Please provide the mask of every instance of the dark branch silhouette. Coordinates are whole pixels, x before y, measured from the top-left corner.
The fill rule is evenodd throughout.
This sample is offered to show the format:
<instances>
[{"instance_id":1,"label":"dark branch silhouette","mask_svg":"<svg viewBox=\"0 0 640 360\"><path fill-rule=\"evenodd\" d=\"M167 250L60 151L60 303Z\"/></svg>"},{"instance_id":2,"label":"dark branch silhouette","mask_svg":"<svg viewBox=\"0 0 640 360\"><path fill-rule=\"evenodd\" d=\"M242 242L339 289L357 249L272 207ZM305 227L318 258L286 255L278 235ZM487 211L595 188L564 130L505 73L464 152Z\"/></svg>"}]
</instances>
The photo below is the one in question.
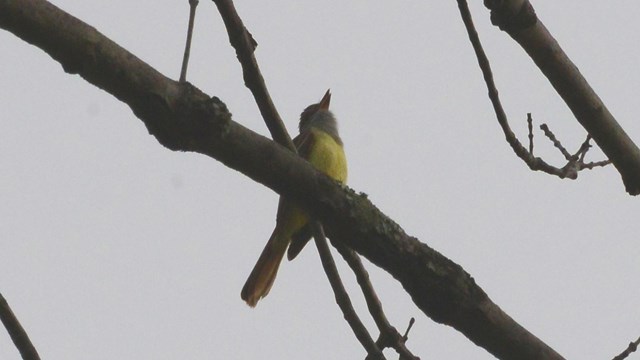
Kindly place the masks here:
<instances>
[{"instance_id":1,"label":"dark branch silhouette","mask_svg":"<svg viewBox=\"0 0 640 360\"><path fill-rule=\"evenodd\" d=\"M226 27L230 42L236 51L237 57L242 67L245 86L250 89L253 95L262 116L269 130L274 141L286 147L295 152L295 147L278 112L277 111L270 96L254 55L254 51L258 44L244 25L235 8L231 0L213 0L217 7Z\"/></svg>"},{"instance_id":2,"label":"dark branch silhouette","mask_svg":"<svg viewBox=\"0 0 640 360\"><path fill-rule=\"evenodd\" d=\"M191 45L193 36L193 32L195 20L197 5L199 4L199 0L189 0L189 4L190 8L188 26L187 37L186 42L181 69L180 76L180 82L185 82L186 80L188 66L190 54Z\"/></svg>"},{"instance_id":3,"label":"dark branch silhouette","mask_svg":"<svg viewBox=\"0 0 640 360\"><path fill-rule=\"evenodd\" d=\"M36 350L23 327L21 325L11 309L8 303L1 293L0 296L0 319L4 325L16 347L24 360L41 360Z\"/></svg>"},{"instance_id":4,"label":"dark branch silhouette","mask_svg":"<svg viewBox=\"0 0 640 360\"><path fill-rule=\"evenodd\" d=\"M326 240L323 229L316 221L312 226L316 245L318 249L323 267L329 279L334 292L336 301L343 312L345 319L349 324L360 342L366 350L368 354L367 359L372 360L376 359L380 360L385 358L377 344L374 342L366 328L357 315L340 277Z\"/></svg>"},{"instance_id":5,"label":"dark branch silhouette","mask_svg":"<svg viewBox=\"0 0 640 360\"><path fill-rule=\"evenodd\" d=\"M516 137L510 126L505 112L499 98L499 94L494 81L492 72L489 61L483 49L472 19L466 0L458 0L459 9L466 29L471 42L486 83L488 90L489 97L493 106L498 121L505 135L506 140L517 156L527 164L531 170L540 171L557 176L561 178L577 179L579 171L583 169L590 169L596 166L604 166L610 163L608 161L586 164L584 162L584 156L590 147L588 144L590 137L587 138L586 145L581 146L575 156L570 155L550 131L544 123L541 127L545 134L561 152L565 157L567 164L560 168L550 165L542 159L534 156L533 128L531 113L527 118L528 128L529 150L526 149Z\"/></svg>"},{"instance_id":6,"label":"dark branch silhouette","mask_svg":"<svg viewBox=\"0 0 640 360\"><path fill-rule=\"evenodd\" d=\"M491 22L510 35L527 53L547 78L580 123L620 173L627 192L632 195L640 195L640 150L626 133L560 46L537 16L529 0L485 0L484 4L491 12ZM533 163L544 171L555 171L536 158ZM513 148L520 157L523 149ZM457 0L462 11L461 0Z\"/></svg>"},{"instance_id":7,"label":"dark branch silhouette","mask_svg":"<svg viewBox=\"0 0 640 360\"><path fill-rule=\"evenodd\" d=\"M373 318L380 333L379 337L376 342L377 346L381 349L388 347L394 348L399 355L401 360L415 360L420 359L411 353L405 345L408 337L409 330L413 323L413 318L404 336L400 335L396 329L389 322L383 310L382 305L369 279L368 273L364 267L361 260L355 252L340 243L332 242L334 246L342 256L355 274L359 285L364 295L368 309Z\"/></svg>"},{"instance_id":8,"label":"dark branch silhouette","mask_svg":"<svg viewBox=\"0 0 640 360\"><path fill-rule=\"evenodd\" d=\"M627 348L620 354L614 357L613 360L623 360L627 358L631 353L635 352L640 344L640 338L638 338L638 339L630 343L629 344Z\"/></svg>"}]
</instances>

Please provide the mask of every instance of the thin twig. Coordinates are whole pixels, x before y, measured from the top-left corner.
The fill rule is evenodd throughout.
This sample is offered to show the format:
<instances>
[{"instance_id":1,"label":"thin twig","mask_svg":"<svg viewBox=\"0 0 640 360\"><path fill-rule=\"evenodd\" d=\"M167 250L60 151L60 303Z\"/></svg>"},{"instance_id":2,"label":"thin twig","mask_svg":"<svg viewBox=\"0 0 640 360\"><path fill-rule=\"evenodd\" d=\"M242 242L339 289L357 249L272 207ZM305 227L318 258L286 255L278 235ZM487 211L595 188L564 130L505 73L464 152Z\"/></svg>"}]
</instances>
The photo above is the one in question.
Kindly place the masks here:
<instances>
[{"instance_id":1,"label":"thin twig","mask_svg":"<svg viewBox=\"0 0 640 360\"><path fill-rule=\"evenodd\" d=\"M568 162L572 160L572 156L561 143L556 137L554 133L550 130L547 124L541 124L540 127L544 134L562 154Z\"/></svg>"},{"instance_id":2,"label":"thin twig","mask_svg":"<svg viewBox=\"0 0 640 360\"><path fill-rule=\"evenodd\" d=\"M578 160L582 163L584 163L584 159L586 155L586 154L591 147L590 143L591 137L592 136L588 135L578 150L573 156L573 158L578 158Z\"/></svg>"},{"instance_id":3,"label":"thin twig","mask_svg":"<svg viewBox=\"0 0 640 360\"><path fill-rule=\"evenodd\" d=\"M190 12L189 16L187 37L186 42L181 70L180 77L179 81L182 83L186 82L186 79L191 47L194 25L195 20L196 10L199 0L189 0Z\"/></svg>"},{"instance_id":4,"label":"thin twig","mask_svg":"<svg viewBox=\"0 0 640 360\"><path fill-rule=\"evenodd\" d=\"M387 347L393 347L403 360L417 360L419 358L412 354L405 345L406 337L399 334L395 327L390 324L383 310L382 305L370 281L368 273L358 255L350 249L340 243L332 241L332 244L342 256L355 274L358 282L364 295L369 311L373 318L380 332L380 336L376 343L381 350Z\"/></svg>"},{"instance_id":5,"label":"thin twig","mask_svg":"<svg viewBox=\"0 0 640 360\"><path fill-rule=\"evenodd\" d=\"M489 61L483 49L472 19L466 0L458 0L458 5L461 15L463 21L474 50L486 84L488 89L488 94L493 106L499 123L502 128L508 142L519 157L524 158L529 154L515 136L508 123L507 117L501 104L496 86L495 85Z\"/></svg>"},{"instance_id":6,"label":"thin twig","mask_svg":"<svg viewBox=\"0 0 640 360\"><path fill-rule=\"evenodd\" d=\"M11 309L5 298L0 293L0 319L7 330L13 342L24 360L39 360L40 358L36 350L23 327L21 325Z\"/></svg>"},{"instance_id":7,"label":"thin twig","mask_svg":"<svg viewBox=\"0 0 640 360\"><path fill-rule=\"evenodd\" d=\"M412 317L410 320L404 335L403 334L403 338L405 339L405 341L408 339L408 335L415 322L415 318Z\"/></svg>"},{"instance_id":8,"label":"thin twig","mask_svg":"<svg viewBox=\"0 0 640 360\"><path fill-rule=\"evenodd\" d=\"M622 360L627 358L631 353L635 352L640 344L640 338L639 338L635 341L630 343L626 349L620 354L613 358L613 360Z\"/></svg>"},{"instance_id":9,"label":"thin twig","mask_svg":"<svg viewBox=\"0 0 640 360\"><path fill-rule=\"evenodd\" d=\"M586 163L582 163L580 167L582 169L586 169L590 170L596 167L603 167L611 164L611 161L609 160L603 160L605 161L592 162Z\"/></svg>"},{"instance_id":10,"label":"thin twig","mask_svg":"<svg viewBox=\"0 0 640 360\"><path fill-rule=\"evenodd\" d=\"M331 286L334 292L336 301L343 313L345 319L351 327L356 337L366 350L368 354L367 359L384 359L383 354L371 337L363 323L360 320L353 307L350 299L342 283L328 245L322 226L317 222L312 222L315 242L319 252L322 264L326 274L330 281Z\"/></svg>"},{"instance_id":11,"label":"thin twig","mask_svg":"<svg viewBox=\"0 0 640 360\"><path fill-rule=\"evenodd\" d=\"M244 25L234 6L233 1L229 0L213 0L216 5L223 20L228 33L230 42L236 51L237 57L242 67L244 80L245 84L250 90L253 95L262 116L274 140L278 143L295 152L295 147L278 112L275 107L267 89L263 76L261 74L258 64L254 56L254 50L258 45Z\"/></svg>"},{"instance_id":12,"label":"thin twig","mask_svg":"<svg viewBox=\"0 0 640 360\"><path fill-rule=\"evenodd\" d=\"M533 149L534 151L534 146L533 137L534 139L533 130L533 122L532 118L531 113L527 113L528 134L529 144L529 153L533 156L534 154Z\"/></svg>"}]
</instances>

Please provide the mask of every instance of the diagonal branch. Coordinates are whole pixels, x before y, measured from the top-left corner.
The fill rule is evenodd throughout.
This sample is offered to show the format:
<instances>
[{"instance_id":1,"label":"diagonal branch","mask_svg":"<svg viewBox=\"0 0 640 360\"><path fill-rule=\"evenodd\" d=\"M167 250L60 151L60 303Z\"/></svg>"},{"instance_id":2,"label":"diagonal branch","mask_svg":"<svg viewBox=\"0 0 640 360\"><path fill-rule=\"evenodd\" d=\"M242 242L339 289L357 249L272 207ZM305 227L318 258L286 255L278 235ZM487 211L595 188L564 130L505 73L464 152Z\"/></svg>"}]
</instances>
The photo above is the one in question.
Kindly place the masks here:
<instances>
[{"instance_id":1,"label":"diagonal branch","mask_svg":"<svg viewBox=\"0 0 640 360\"><path fill-rule=\"evenodd\" d=\"M10 307L5 298L0 293L0 319L7 330L13 342L24 360L41 360L35 348L31 342L26 332L17 319Z\"/></svg>"},{"instance_id":2,"label":"diagonal branch","mask_svg":"<svg viewBox=\"0 0 640 360\"><path fill-rule=\"evenodd\" d=\"M580 72L537 16L529 0L484 0L485 6L491 10L492 23L508 33L530 56L565 102L576 118L617 169L621 176L627 192L632 195L640 195L640 150L619 124Z\"/></svg>"},{"instance_id":3,"label":"diagonal branch","mask_svg":"<svg viewBox=\"0 0 640 360\"><path fill-rule=\"evenodd\" d=\"M640 344L640 338L638 338L638 339L630 343L629 344L627 348L621 353L613 358L613 360L623 360L627 358L631 353L635 352Z\"/></svg>"},{"instance_id":4,"label":"diagonal branch","mask_svg":"<svg viewBox=\"0 0 640 360\"><path fill-rule=\"evenodd\" d=\"M92 84L106 91L127 104L161 144L172 150L197 152L211 157L300 204L313 217L322 222L329 237L346 245L389 273L400 282L417 306L433 320L453 327L498 358L523 360L562 359L560 355L520 325L500 309L461 267L417 239L406 234L396 223L381 212L363 195L341 186L286 149L233 121L225 105L217 97L209 97L193 86L172 81L86 24L43 0L0 0L0 28L7 29L24 40L44 50L68 72L78 74Z\"/></svg>"},{"instance_id":5,"label":"diagonal branch","mask_svg":"<svg viewBox=\"0 0 640 360\"><path fill-rule=\"evenodd\" d=\"M380 348L393 347L399 355L401 360L414 360L418 359L405 345L408 334L404 336L400 335L396 329L389 322L383 310L382 305L370 282L368 273L364 267L358 255L350 249L346 247L341 243L335 242L331 242L342 256L355 274L364 295L369 311L373 318L380 333L377 343Z\"/></svg>"},{"instance_id":6,"label":"diagonal branch","mask_svg":"<svg viewBox=\"0 0 640 360\"><path fill-rule=\"evenodd\" d=\"M295 147L278 112L277 111L270 96L256 60L254 54L257 43L244 25L235 8L232 0L214 0L226 27L230 42L236 51L237 57L242 67L245 85L250 89L255 99L262 116L274 140L278 143L290 149L295 152Z\"/></svg>"},{"instance_id":7,"label":"diagonal branch","mask_svg":"<svg viewBox=\"0 0 640 360\"><path fill-rule=\"evenodd\" d=\"M324 269L330 281L336 300L344 315L345 320L348 322L357 338L366 350L368 354L367 359L386 359L381 351L371 337L366 328L357 315L353 307L349 296L344 287L329 248L327 242L322 226L317 221L312 224L315 241L321 260Z\"/></svg>"}]
</instances>

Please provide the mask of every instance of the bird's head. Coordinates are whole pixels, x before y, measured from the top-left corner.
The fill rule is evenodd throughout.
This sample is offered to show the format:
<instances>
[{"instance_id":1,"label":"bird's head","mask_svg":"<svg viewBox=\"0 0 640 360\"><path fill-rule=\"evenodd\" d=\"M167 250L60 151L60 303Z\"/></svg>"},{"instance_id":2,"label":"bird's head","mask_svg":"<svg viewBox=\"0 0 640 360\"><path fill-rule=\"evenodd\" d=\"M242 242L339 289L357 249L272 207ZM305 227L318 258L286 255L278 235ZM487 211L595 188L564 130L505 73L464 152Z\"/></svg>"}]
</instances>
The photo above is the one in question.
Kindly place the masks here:
<instances>
[{"instance_id":1,"label":"bird's head","mask_svg":"<svg viewBox=\"0 0 640 360\"><path fill-rule=\"evenodd\" d=\"M312 127L315 127L324 131L328 132L338 138L337 124L334 115L329 111L329 107L331 98L331 93L329 88L319 103L313 104L309 106L300 114L299 132L302 133Z\"/></svg>"},{"instance_id":2,"label":"bird's head","mask_svg":"<svg viewBox=\"0 0 640 360\"><path fill-rule=\"evenodd\" d=\"M299 128L300 132L302 132L310 127L314 123L318 120L326 116L316 116L319 114L325 113L329 113L333 117L333 115L329 112L329 108L331 97L330 88L325 94L319 103L317 103L310 105L301 113L300 118Z\"/></svg>"}]
</instances>

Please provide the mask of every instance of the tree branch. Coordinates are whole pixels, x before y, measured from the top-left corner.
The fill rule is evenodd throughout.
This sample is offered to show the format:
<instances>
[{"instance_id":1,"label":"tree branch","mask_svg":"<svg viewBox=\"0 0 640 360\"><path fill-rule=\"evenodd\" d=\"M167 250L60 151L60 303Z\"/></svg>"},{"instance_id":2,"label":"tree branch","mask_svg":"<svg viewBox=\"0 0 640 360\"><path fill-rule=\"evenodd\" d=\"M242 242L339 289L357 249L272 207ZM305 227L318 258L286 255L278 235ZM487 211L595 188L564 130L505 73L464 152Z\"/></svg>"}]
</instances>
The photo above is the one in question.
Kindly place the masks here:
<instances>
[{"instance_id":1,"label":"tree branch","mask_svg":"<svg viewBox=\"0 0 640 360\"><path fill-rule=\"evenodd\" d=\"M360 286L366 301L368 309L373 318L380 333L379 339L376 342L379 348L383 349L387 347L393 347L399 355L401 360L417 360L419 358L412 354L405 344L407 336L403 336L399 334L395 327L390 324L383 310L382 305L370 282L368 273L357 254L342 244L337 242L331 242L342 256L355 274L359 285Z\"/></svg>"},{"instance_id":2,"label":"tree branch","mask_svg":"<svg viewBox=\"0 0 640 360\"><path fill-rule=\"evenodd\" d=\"M0 319L7 330L13 342L24 360L41 360L35 348L31 342L26 332L17 319L10 307L5 298L0 293Z\"/></svg>"},{"instance_id":3,"label":"tree branch","mask_svg":"<svg viewBox=\"0 0 640 360\"><path fill-rule=\"evenodd\" d=\"M186 82L187 73L191 46L195 19L197 6L199 4L199 0L189 0L189 4L190 10L189 15L187 35L180 75L179 82Z\"/></svg>"},{"instance_id":4,"label":"tree branch","mask_svg":"<svg viewBox=\"0 0 640 360\"><path fill-rule=\"evenodd\" d=\"M257 45L257 43L244 25L241 19L237 13L231 0L214 0L226 27L230 42L236 51L237 57L242 67L245 85L250 89L274 141L294 151L295 153L295 147L278 112L277 111L270 96L256 60L253 54Z\"/></svg>"},{"instance_id":5,"label":"tree branch","mask_svg":"<svg viewBox=\"0 0 640 360\"><path fill-rule=\"evenodd\" d=\"M530 112L527 116L529 147L528 151L519 141L511 129L505 112L500 101L499 94L494 81L490 63L483 49L472 19L466 0L457 0L462 19L471 42L484 78L488 90L488 94L496 115L498 122L502 129L506 140L513 150L515 154L525 162L532 171L540 171L563 178L577 179L579 170L587 168L590 169L595 166L588 167L583 163L584 157L577 158L571 157L555 136L549 137L551 133L546 125L542 124L541 128L554 144L561 152L565 156L567 163L561 168L550 165L541 158L534 156L533 128L532 124L533 122ZM584 148L584 145L580 147L581 154L585 154L589 147ZM609 161L597 163L601 166L607 165Z\"/></svg>"},{"instance_id":6,"label":"tree branch","mask_svg":"<svg viewBox=\"0 0 640 360\"><path fill-rule=\"evenodd\" d=\"M562 357L502 311L461 267L413 237L408 236L398 225L379 211L366 197L338 184L286 149L232 121L226 106L216 97L211 98L193 86L172 81L99 33L94 29L43 0L0 0L0 26L42 49L60 63L67 72L80 74L84 79L128 104L160 143L172 150L197 152L212 157L258 182L295 201L323 224L329 237L346 245L388 272L399 281L419 308L433 320L454 327L475 343L501 359L562 359Z\"/></svg>"},{"instance_id":7,"label":"tree branch","mask_svg":"<svg viewBox=\"0 0 640 360\"><path fill-rule=\"evenodd\" d=\"M640 338L638 338L638 339L630 343L629 344L627 348L621 353L613 358L613 360L623 360L627 358L631 353L635 352L640 344Z\"/></svg>"},{"instance_id":8,"label":"tree branch","mask_svg":"<svg viewBox=\"0 0 640 360\"><path fill-rule=\"evenodd\" d=\"M349 324L353 330L357 338L366 350L368 354L367 358L372 360L376 359L381 360L385 358L381 351L371 337L368 331L355 312L348 294L345 289L341 280L336 266L332 256L322 227L317 221L312 224L316 246L320 255L321 261L335 295L335 299L343 313L345 319Z\"/></svg>"},{"instance_id":9,"label":"tree branch","mask_svg":"<svg viewBox=\"0 0 640 360\"><path fill-rule=\"evenodd\" d=\"M626 133L560 46L536 15L534 9L528 0L485 0L484 4L491 12L492 23L508 33L527 52L571 110L578 121L587 131L611 161L620 173L627 192L632 195L640 195L640 150Z\"/></svg>"}]
</instances>

